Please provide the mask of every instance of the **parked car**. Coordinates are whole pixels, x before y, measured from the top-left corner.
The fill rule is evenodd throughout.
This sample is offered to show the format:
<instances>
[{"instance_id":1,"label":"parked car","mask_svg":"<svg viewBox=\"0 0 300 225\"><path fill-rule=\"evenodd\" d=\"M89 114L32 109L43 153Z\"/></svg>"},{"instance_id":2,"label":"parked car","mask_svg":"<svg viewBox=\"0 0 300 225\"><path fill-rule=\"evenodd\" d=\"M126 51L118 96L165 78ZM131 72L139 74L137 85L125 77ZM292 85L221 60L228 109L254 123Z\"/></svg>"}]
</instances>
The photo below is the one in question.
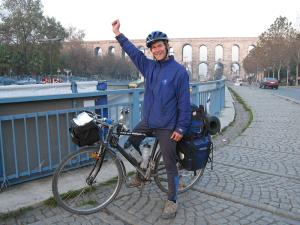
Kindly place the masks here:
<instances>
[{"instance_id":1,"label":"parked car","mask_svg":"<svg viewBox=\"0 0 300 225\"><path fill-rule=\"evenodd\" d=\"M24 78L26 79L18 80L17 83L19 85L32 84L36 84L37 83L36 79L30 78Z\"/></svg>"},{"instance_id":2,"label":"parked car","mask_svg":"<svg viewBox=\"0 0 300 225\"><path fill-rule=\"evenodd\" d=\"M259 87L262 88L270 88L274 89L272 88L278 89L279 83L277 79L275 78L269 77L267 78L263 78L263 79L260 83Z\"/></svg>"},{"instance_id":3,"label":"parked car","mask_svg":"<svg viewBox=\"0 0 300 225\"><path fill-rule=\"evenodd\" d=\"M128 88L137 88L139 86L137 85L139 84L135 83L132 82L128 84Z\"/></svg>"},{"instance_id":4,"label":"parked car","mask_svg":"<svg viewBox=\"0 0 300 225\"><path fill-rule=\"evenodd\" d=\"M234 83L235 86L242 86L243 84L241 79L237 79Z\"/></svg>"},{"instance_id":5,"label":"parked car","mask_svg":"<svg viewBox=\"0 0 300 225\"><path fill-rule=\"evenodd\" d=\"M59 77L55 77L47 78L49 77L44 77L41 79L41 83L43 84L52 83L62 83L63 81L63 79Z\"/></svg>"},{"instance_id":6,"label":"parked car","mask_svg":"<svg viewBox=\"0 0 300 225\"><path fill-rule=\"evenodd\" d=\"M138 80L133 81L128 84L128 88L137 88L142 86L143 85L143 81L138 79Z\"/></svg>"},{"instance_id":7,"label":"parked car","mask_svg":"<svg viewBox=\"0 0 300 225\"><path fill-rule=\"evenodd\" d=\"M17 83L15 82L17 81L13 79L8 77L0 77L0 85L9 85Z\"/></svg>"}]
</instances>

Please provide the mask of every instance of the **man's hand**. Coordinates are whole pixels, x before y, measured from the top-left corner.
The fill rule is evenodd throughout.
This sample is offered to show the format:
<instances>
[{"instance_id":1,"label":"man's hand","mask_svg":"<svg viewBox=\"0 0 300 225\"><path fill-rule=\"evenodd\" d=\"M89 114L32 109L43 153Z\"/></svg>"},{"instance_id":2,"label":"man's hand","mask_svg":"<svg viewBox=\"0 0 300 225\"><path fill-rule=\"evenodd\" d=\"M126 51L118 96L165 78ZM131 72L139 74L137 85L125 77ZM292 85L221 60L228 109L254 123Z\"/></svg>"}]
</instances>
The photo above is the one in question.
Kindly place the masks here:
<instances>
[{"instance_id":1,"label":"man's hand","mask_svg":"<svg viewBox=\"0 0 300 225\"><path fill-rule=\"evenodd\" d=\"M120 27L120 22L118 19L112 22L112 29L115 35L117 36L122 33L119 31Z\"/></svg>"},{"instance_id":2,"label":"man's hand","mask_svg":"<svg viewBox=\"0 0 300 225\"><path fill-rule=\"evenodd\" d=\"M172 133L171 139L172 139L177 142L181 140L183 136L183 135L175 131Z\"/></svg>"}]
</instances>

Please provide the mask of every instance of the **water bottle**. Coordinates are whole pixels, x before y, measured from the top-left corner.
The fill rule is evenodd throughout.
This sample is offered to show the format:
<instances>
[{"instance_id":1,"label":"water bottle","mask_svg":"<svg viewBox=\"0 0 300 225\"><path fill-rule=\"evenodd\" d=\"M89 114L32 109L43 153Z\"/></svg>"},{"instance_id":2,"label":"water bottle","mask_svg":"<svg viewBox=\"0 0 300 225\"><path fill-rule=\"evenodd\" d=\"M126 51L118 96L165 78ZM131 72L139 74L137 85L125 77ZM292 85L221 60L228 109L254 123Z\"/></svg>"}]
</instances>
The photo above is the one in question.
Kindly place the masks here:
<instances>
[{"instance_id":1,"label":"water bottle","mask_svg":"<svg viewBox=\"0 0 300 225\"><path fill-rule=\"evenodd\" d=\"M142 153L142 159L143 159L141 164L140 165L140 166L142 169L146 169L147 167L150 156L151 150L151 146L147 143L146 142L143 146Z\"/></svg>"},{"instance_id":2,"label":"water bottle","mask_svg":"<svg viewBox=\"0 0 300 225\"><path fill-rule=\"evenodd\" d=\"M133 147L129 141L130 140L127 140L124 145L124 148L126 152L134 158L135 158L138 163L141 163L143 159L142 158L141 154Z\"/></svg>"},{"instance_id":3,"label":"water bottle","mask_svg":"<svg viewBox=\"0 0 300 225\"><path fill-rule=\"evenodd\" d=\"M141 163L143 159L142 158L142 157L138 151L137 151L132 145L129 149L128 153L134 158L135 158L138 163Z\"/></svg>"}]
</instances>

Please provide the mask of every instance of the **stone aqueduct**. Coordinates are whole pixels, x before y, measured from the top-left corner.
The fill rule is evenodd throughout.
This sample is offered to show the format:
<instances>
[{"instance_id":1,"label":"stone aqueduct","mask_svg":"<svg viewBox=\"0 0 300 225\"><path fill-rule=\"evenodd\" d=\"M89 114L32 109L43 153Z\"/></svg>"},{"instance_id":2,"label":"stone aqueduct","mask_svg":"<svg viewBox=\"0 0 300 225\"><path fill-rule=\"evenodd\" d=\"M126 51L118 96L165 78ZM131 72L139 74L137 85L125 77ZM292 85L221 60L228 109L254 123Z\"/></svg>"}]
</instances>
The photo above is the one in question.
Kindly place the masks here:
<instances>
[{"instance_id":1,"label":"stone aqueduct","mask_svg":"<svg viewBox=\"0 0 300 225\"><path fill-rule=\"evenodd\" d=\"M186 67L191 73L191 80L207 80L213 77L217 68L221 66L223 69L223 73L228 79L232 79L237 76L244 78L248 77L242 66L242 62L252 48L256 46L258 39L257 37L229 37L217 38L178 38L170 39L170 53L174 55L175 59L180 63L186 66ZM97 55L114 54L121 57L126 57L126 55L119 45L116 40L104 40L102 41L88 41L84 42L85 46ZM131 40L135 46L137 46L140 50L144 52L147 57L151 57L150 50L145 47L145 40L139 39L134 40Z\"/></svg>"}]
</instances>

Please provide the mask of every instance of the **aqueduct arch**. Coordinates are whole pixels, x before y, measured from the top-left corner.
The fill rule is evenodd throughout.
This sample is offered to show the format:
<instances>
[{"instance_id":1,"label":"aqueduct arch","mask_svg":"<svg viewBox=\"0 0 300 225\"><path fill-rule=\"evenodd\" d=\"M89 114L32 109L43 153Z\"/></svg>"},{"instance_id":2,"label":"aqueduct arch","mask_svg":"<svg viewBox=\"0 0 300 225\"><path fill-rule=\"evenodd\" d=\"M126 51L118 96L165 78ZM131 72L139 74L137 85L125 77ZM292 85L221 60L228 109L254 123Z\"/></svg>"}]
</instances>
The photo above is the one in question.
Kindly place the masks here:
<instances>
[{"instance_id":1,"label":"aqueduct arch","mask_svg":"<svg viewBox=\"0 0 300 225\"><path fill-rule=\"evenodd\" d=\"M232 79L236 76L240 76L242 78L246 78L246 75L242 65L242 62L252 48L257 45L258 37L224 37L222 38L174 38L170 39L170 52L179 63L183 64L186 68L191 70L191 80L206 80L214 77L215 73L216 65L223 65L223 72L227 79ZM101 49L101 55L111 54L111 53L124 58L124 53L116 40L104 40L100 41L87 41L83 44L94 53L98 52L99 56L99 49ZM145 44L145 40L141 39L132 39L133 44L139 48L147 57L151 57L150 51ZM191 58L191 62L189 57L184 57L184 50L185 46L190 46ZM219 51L222 57L218 57Z\"/></svg>"}]
</instances>

